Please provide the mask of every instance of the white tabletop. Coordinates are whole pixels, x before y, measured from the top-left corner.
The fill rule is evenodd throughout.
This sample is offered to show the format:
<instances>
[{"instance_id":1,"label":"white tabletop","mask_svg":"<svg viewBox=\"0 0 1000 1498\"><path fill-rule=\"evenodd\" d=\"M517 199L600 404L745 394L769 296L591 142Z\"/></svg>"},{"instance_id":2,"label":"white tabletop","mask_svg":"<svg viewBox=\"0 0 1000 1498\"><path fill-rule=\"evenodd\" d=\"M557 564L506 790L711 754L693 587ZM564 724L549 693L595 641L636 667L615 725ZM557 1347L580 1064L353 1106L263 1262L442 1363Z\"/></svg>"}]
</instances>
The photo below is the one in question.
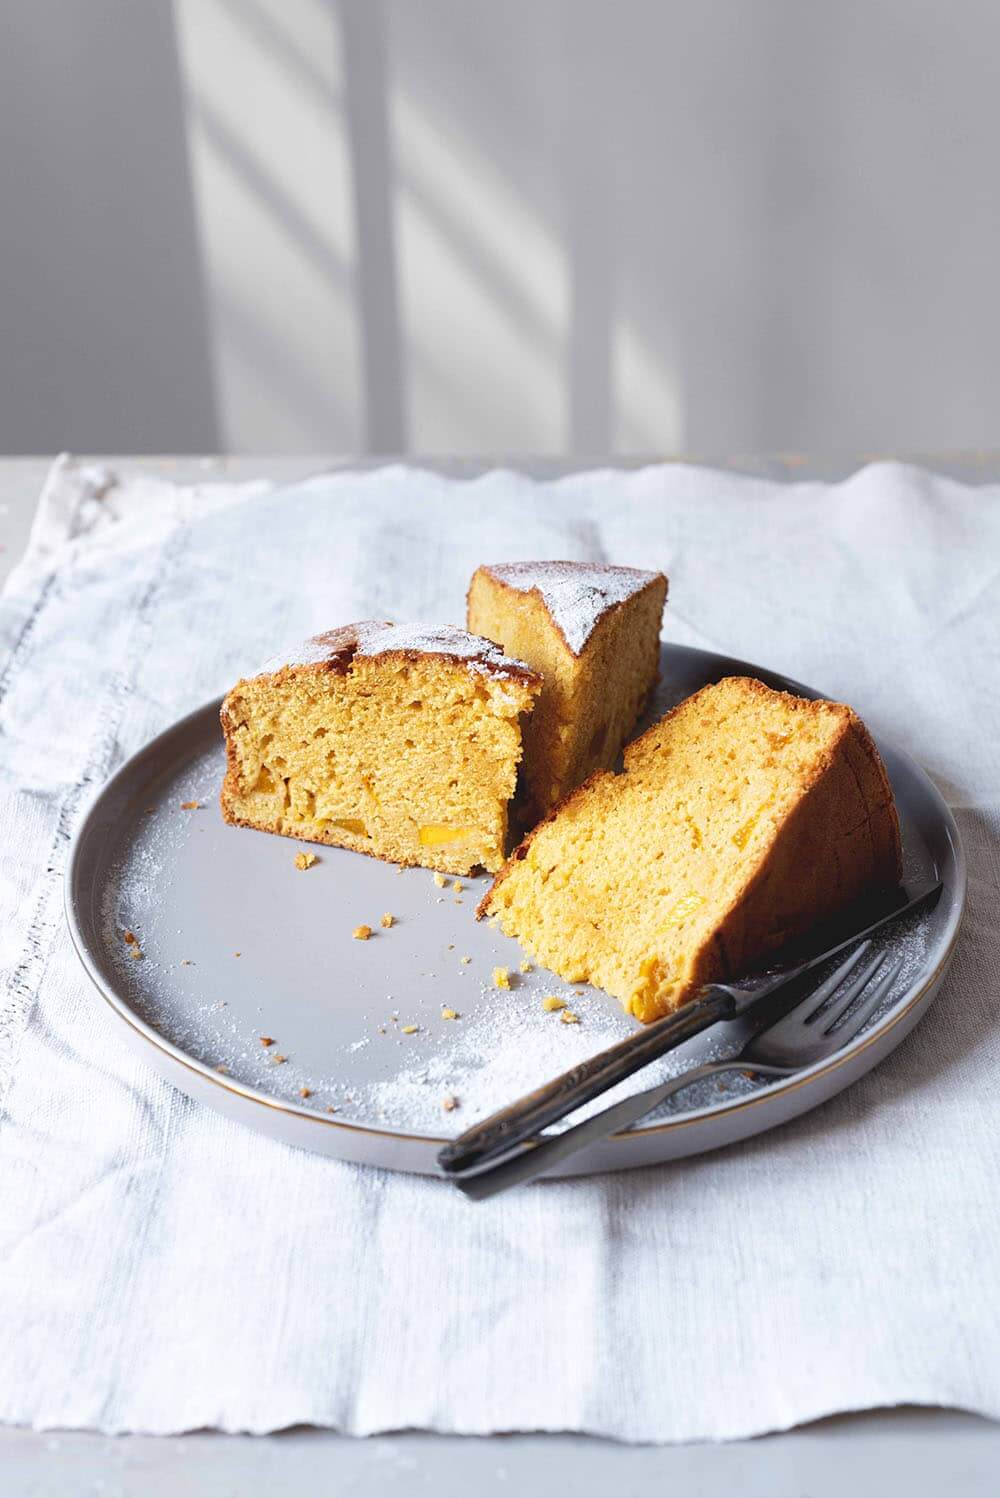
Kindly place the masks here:
<instances>
[{"instance_id":1,"label":"white tabletop","mask_svg":"<svg viewBox=\"0 0 1000 1498\"><path fill-rule=\"evenodd\" d=\"M713 1496L739 1489L748 1498L840 1495L853 1484L862 1491L906 1491L918 1498L948 1489L953 1498L994 1493L1000 1462L1000 1431L994 1423L956 1412L899 1410L833 1418L786 1434L717 1446L629 1447L582 1436L520 1436L473 1438L408 1433L359 1441L326 1431L299 1430L257 1438L210 1433L166 1438L124 1437L0 1429L0 1460L4 1492L13 1496L82 1493L174 1494L181 1486L191 1495L268 1493L298 1490L320 1478L335 1479L336 1491L364 1494L417 1493L540 1494L564 1483L585 1494L613 1488L624 1497L662 1484L664 1490ZM372 465L372 461L338 458L184 458L109 458L118 470L145 468L184 481L212 477L294 479L323 468ZM23 550L48 458L0 458L0 581ZM797 455L733 459L726 466L772 476L837 478L854 471L866 458L804 459ZM970 482L1000 481L1000 452L956 455L920 455L916 460ZM539 474L564 472L583 463L505 458L497 460ZM469 474L493 464L491 460L436 460L428 466Z\"/></svg>"}]
</instances>

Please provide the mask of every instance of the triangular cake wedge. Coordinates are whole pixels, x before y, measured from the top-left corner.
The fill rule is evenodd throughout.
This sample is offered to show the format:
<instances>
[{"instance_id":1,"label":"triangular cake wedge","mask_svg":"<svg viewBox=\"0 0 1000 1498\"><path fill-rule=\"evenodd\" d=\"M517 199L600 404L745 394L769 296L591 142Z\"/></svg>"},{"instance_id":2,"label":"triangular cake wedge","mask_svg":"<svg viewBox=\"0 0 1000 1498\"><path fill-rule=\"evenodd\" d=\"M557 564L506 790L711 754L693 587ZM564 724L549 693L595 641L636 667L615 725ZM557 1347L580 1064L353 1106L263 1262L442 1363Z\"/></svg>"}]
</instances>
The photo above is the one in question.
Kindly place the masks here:
<instances>
[{"instance_id":1,"label":"triangular cake wedge","mask_svg":"<svg viewBox=\"0 0 1000 1498\"><path fill-rule=\"evenodd\" d=\"M603 564L545 561L496 564L478 568L472 579L467 600L467 627L492 640L542 674L544 685L537 707L526 727L522 786L525 798L525 822L536 820L597 769L612 767L637 722L658 676L660 628L668 581L662 573Z\"/></svg>"},{"instance_id":2,"label":"triangular cake wedge","mask_svg":"<svg viewBox=\"0 0 1000 1498\"><path fill-rule=\"evenodd\" d=\"M518 938L532 957L570 982L590 982L619 998L636 1018L648 1023L682 1004L705 982L741 976L759 966L768 955L879 886L890 887L900 879L899 825L887 776L870 734L849 706L794 697L747 678L728 678L689 697L626 749L622 774L598 773L560 805L515 849L481 904L478 915L495 915L505 933Z\"/></svg>"},{"instance_id":3,"label":"triangular cake wedge","mask_svg":"<svg viewBox=\"0 0 1000 1498\"><path fill-rule=\"evenodd\" d=\"M542 683L525 663L506 657L495 644L460 630L366 621L317 635L289 659L237 684L226 697L221 714L228 761L220 802L226 821L299 839L349 848L399 863L464 875L479 865L492 872L500 867L505 852L509 803L513 795L522 748L521 718L530 711Z\"/></svg>"}]
</instances>

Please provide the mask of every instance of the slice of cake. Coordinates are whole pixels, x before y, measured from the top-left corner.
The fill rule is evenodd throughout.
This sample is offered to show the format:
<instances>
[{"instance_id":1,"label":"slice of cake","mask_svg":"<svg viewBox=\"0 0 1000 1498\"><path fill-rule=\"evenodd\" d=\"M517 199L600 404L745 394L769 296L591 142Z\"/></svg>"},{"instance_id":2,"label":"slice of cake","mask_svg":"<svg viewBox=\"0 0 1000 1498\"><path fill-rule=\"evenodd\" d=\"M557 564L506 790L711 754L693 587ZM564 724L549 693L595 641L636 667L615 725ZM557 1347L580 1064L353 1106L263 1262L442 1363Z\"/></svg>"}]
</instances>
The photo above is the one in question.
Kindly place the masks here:
<instances>
[{"instance_id":1,"label":"slice of cake","mask_svg":"<svg viewBox=\"0 0 1000 1498\"><path fill-rule=\"evenodd\" d=\"M535 820L597 769L610 768L635 726L658 676L660 626L668 584L664 574L600 564L553 561L480 566L472 578L467 601L467 626L531 665L545 680L539 702L525 729L525 755L522 775L527 820Z\"/></svg>"},{"instance_id":2,"label":"slice of cake","mask_svg":"<svg viewBox=\"0 0 1000 1498\"><path fill-rule=\"evenodd\" d=\"M394 625L370 620L315 636L289 661L238 683L226 697L221 714L228 758L221 798L223 814L228 822L307 840L350 848L400 863L464 875L478 865L495 872L504 859L508 809L521 755L521 715L531 711L541 680L524 663L508 658L492 643L457 629Z\"/></svg>"},{"instance_id":3,"label":"slice of cake","mask_svg":"<svg viewBox=\"0 0 1000 1498\"><path fill-rule=\"evenodd\" d=\"M746 975L770 953L859 898L871 886L893 886L900 876L900 831L888 778L870 735L850 707L778 693L750 678L729 678L692 695L626 749L622 774L598 773L566 800L515 850L482 902L478 915L495 914L506 934L519 938L529 954L570 982L589 981L616 996L640 1021L649 1022L687 1001L704 982Z\"/></svg>"}]
</instances>

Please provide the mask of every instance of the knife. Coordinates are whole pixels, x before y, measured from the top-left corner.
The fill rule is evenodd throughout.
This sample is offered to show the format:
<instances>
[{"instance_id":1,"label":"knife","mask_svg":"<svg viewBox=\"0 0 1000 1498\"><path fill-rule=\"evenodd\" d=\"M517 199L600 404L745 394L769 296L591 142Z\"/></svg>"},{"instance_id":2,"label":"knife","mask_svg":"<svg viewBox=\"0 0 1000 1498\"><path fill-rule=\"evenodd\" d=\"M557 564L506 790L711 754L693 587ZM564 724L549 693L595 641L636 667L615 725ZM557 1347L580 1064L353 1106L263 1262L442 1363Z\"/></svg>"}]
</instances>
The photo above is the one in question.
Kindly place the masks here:
<instances>
[{"instance_id":1,"label":"knife","mask_svg":"<svg viewBox=\"0 0 1000 1498\"><path fill-rule=\"evenodd\" d=\"M705 985L688 1004L584 1061L472 1127L439 1151L438 1164L446 1175L457 1178L482 1169L535 1138L545 1128L590 1101L662 1055L715 1024L744 1016L764 999L899 918L936 903L944 886L937 880L874 921L821 952L806 959L769 968L756 975L730 983Z\"/></svg>"}]
</instances>

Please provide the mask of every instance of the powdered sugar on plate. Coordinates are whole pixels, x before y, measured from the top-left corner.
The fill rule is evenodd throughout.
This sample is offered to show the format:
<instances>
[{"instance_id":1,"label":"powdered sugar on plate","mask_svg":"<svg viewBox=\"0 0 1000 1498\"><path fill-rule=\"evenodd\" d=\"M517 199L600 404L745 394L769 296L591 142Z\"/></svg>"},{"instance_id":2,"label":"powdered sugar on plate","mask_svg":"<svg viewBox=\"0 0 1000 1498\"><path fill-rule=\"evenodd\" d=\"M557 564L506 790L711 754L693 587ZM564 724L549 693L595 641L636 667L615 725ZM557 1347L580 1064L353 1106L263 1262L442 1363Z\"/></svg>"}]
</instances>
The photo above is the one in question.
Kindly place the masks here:
<instances>
[{"instance_id":1,"label":"powdered sugar on plate","mask_svg":"<svg viewBox=\"0 0 1000 1498\"><path fill-rule=\"evenodd\" d=\"M498 563L484 568L486 572L508 586L522 592L538 592L572 653L579 654L602 616L611 608L626 601L651 583L659 574L632 568L593 563L558 561Z\"/></svg>"},{"instance_id":2,"label":"powdered sugar on plate","mask_svg":"<svg viewBox=\"0 0 1000 1498\"><path fill-rule=\"evenodd\" d=\"M231 1084L294 1107L380 1130L437 1137L454 1134L634 1031L634 1023L611 997L583 985L570 985L533 964L497 929L473 917L486 877L437 884L428 870L404 870L338 849L317 848L317 863L304 872L295 867L296 842L223 825L216 800L224 762L217 746L142 791L122 821L102 879L101 962L129 1011L160 1037ZM698 1036L589 1106L591 1110L699 1064L734 1054L748 1033L742 1025L727 1025ZM926 966L927 918L918 915L886 934L885 944L903 965L878 1019L904 995ZM654 1118L736 1099L759 1084L736 1071L670 1098ZM559 997L580 1022L568 1023L542 1000ZM373 929L369 941L354 941L351 931L363 922ZM496 968L506 969L509 988L495 982ZM384 911L393 915L391 927L379 925Z\"/></svg>"}]
</instances>

